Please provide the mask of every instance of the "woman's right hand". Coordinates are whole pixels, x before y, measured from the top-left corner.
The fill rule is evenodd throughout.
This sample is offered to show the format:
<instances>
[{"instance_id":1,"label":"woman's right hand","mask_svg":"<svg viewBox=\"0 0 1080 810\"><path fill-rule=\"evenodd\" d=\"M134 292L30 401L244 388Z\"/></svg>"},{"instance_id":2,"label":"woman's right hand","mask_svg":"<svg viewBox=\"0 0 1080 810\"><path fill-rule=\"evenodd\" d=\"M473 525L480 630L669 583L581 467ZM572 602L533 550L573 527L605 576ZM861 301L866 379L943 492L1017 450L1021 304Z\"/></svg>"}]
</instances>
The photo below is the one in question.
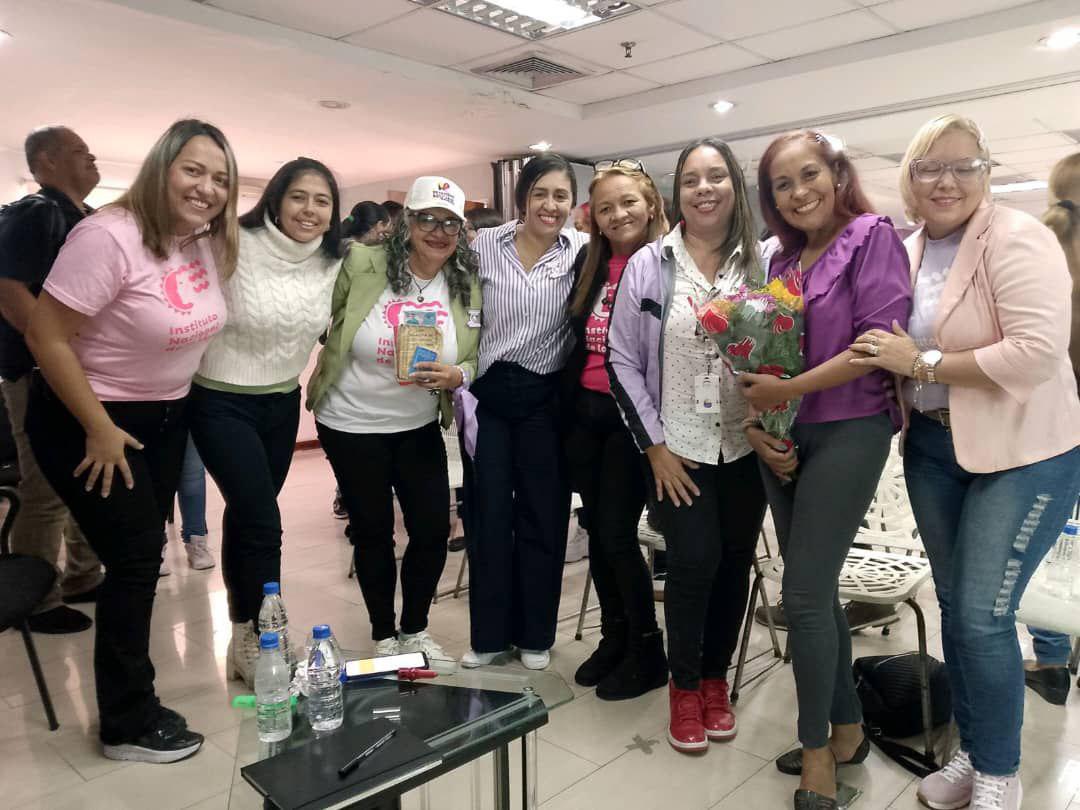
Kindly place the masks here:
<instances>
[{"instance_id":1,"label":"woman's right hand","mask_svg":"<svg viewBox=\"0 0 1080 810\"><path fill-rule=\"evenodd\" d=\"M791 475L798 466L798 460L794 446L788 448L783 441L772 436L760 427L747 427L746 432L747 440L753 449L762 460L781 481L786 483L791 481Z\"/></svg>"},{"instance_id":2,"label":"woman's right hand","mask_svg":"<svg viewBox=\"0 0 1080 810\"><path fill-rule=\"evenodd\" d=\"M125 455L126 448L131 447L137 450L142 450L144 445L110 421L100 427L88 432L86 438L86 455L73 474L77 478L89 469L84 489L90 493L100 477L102 498L108 497L111 491L115 471L119 471L128 489L133 489L134 483L133 476Z\"/></svg>"},{"instance_id":3,"label":"woman's right hand","mask_svg":"<svg viewBox=\"0 0 1080 810\"><path fill-rule=\"evenodd\" d=\"M671 452L665 444L656 444L647 448L646 452L656 485L656 496L658 501L663 501L665 490L674 506L679 507L684 503L688 505L692 503L691 495L700 497L700 491L686 469L699 469L699 464Z\"/></svg>"}]
</instances>

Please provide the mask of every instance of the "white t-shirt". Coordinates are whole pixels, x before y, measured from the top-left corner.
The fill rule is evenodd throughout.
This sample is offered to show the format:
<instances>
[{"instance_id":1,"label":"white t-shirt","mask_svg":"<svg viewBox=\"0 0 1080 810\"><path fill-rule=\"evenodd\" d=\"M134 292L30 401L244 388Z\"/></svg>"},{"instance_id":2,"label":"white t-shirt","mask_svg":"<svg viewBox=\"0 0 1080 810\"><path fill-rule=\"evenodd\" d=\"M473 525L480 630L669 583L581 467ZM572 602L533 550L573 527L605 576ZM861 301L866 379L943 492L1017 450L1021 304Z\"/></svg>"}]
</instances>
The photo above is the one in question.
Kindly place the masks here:
<instances>
[{"instance_id":1,"label":"white t-shirt","mask_svg":"<svg viewBox=\"0 0 1080 810\"><path fill-rule=\"evenodd\" d=\"M443 347L438 362L456 364L458 351L448 285L441 272L425 286L420 302L415 284L403 294L394 293L388 285L354 336L348 361L340 377L317 407L315 415L318 422L335 430L360 434L401 432L420 428L437 419L439 399L415 384L398 382L396 370L395 335L404 311L436 311L436 322L443 332Z\"/></svg>"}]
</instances>

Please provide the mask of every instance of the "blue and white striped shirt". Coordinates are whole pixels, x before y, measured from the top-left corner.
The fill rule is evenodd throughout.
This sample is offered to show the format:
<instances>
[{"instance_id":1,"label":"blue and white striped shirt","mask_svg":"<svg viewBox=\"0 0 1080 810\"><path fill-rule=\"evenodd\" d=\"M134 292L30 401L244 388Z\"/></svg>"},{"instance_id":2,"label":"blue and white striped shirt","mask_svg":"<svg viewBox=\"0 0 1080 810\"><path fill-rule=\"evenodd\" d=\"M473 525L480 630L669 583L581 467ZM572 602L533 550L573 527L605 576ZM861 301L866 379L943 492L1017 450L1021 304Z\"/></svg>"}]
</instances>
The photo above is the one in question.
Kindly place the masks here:
<instances>
[{"instance_id":1,"label":"blue and white striped shirt","mask_svg":"<svg viewBox=\"0 0 1080 810\"><path fill-rule=\"evenodd\" d=\"M498 361L513 362L536 374L550 374L563 368L571 347L572 334L568 318L568 300L573 284L572 265L580 248L588 241L588 234L562 231L552 246L527 273L518 255L514 240L518 223L514 221L498 227L480 230L472 246L479 255L483 298L483 322L478 354L478 378Z\"/></svg>"}]
</instances>

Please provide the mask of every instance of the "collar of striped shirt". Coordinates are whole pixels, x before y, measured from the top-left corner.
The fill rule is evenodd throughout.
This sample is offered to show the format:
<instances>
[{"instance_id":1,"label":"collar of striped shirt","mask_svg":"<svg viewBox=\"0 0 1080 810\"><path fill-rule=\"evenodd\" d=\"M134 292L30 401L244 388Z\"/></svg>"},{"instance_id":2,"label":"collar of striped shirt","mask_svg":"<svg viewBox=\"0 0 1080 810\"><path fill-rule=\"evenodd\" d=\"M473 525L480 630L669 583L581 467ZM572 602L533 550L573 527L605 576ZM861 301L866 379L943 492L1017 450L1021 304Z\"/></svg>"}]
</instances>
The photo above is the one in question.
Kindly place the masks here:
<instances>
[{"instance_id":1,"label":"collar of striped shirt","mask_svg":"<svg viewBox=\"0 0 1080 810\"><path fill-rule=\"evenodd\" d=\"M513 220L499 227L495 231L495 239L502 242L513 241L519 228L524 228L523 223L519 220ZM571 234L564 230L560 230L557 239L560 243L560 247L568 247L572 245Z\"/></svg>"}]
</instances>

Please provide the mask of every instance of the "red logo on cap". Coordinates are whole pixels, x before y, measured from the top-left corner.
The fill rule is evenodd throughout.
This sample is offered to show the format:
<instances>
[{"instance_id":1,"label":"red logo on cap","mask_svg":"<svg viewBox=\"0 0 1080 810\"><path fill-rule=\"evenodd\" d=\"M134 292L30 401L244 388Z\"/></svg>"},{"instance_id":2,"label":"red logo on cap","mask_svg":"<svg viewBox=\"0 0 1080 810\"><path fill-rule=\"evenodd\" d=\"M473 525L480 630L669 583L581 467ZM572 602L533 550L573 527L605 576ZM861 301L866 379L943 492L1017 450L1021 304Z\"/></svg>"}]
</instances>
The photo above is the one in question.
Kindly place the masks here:
<instances>
[{"instance_id":1,"label":"red logo on cap","mask_svg":"<svg viewBox=\"0 0 1080 810\"><path fill-rule=\"evenodd\" d=\"M450 190L450 186L448 182L443 182L436 187L440 190L445 191Z\"/></svg>"}]
</instances>

